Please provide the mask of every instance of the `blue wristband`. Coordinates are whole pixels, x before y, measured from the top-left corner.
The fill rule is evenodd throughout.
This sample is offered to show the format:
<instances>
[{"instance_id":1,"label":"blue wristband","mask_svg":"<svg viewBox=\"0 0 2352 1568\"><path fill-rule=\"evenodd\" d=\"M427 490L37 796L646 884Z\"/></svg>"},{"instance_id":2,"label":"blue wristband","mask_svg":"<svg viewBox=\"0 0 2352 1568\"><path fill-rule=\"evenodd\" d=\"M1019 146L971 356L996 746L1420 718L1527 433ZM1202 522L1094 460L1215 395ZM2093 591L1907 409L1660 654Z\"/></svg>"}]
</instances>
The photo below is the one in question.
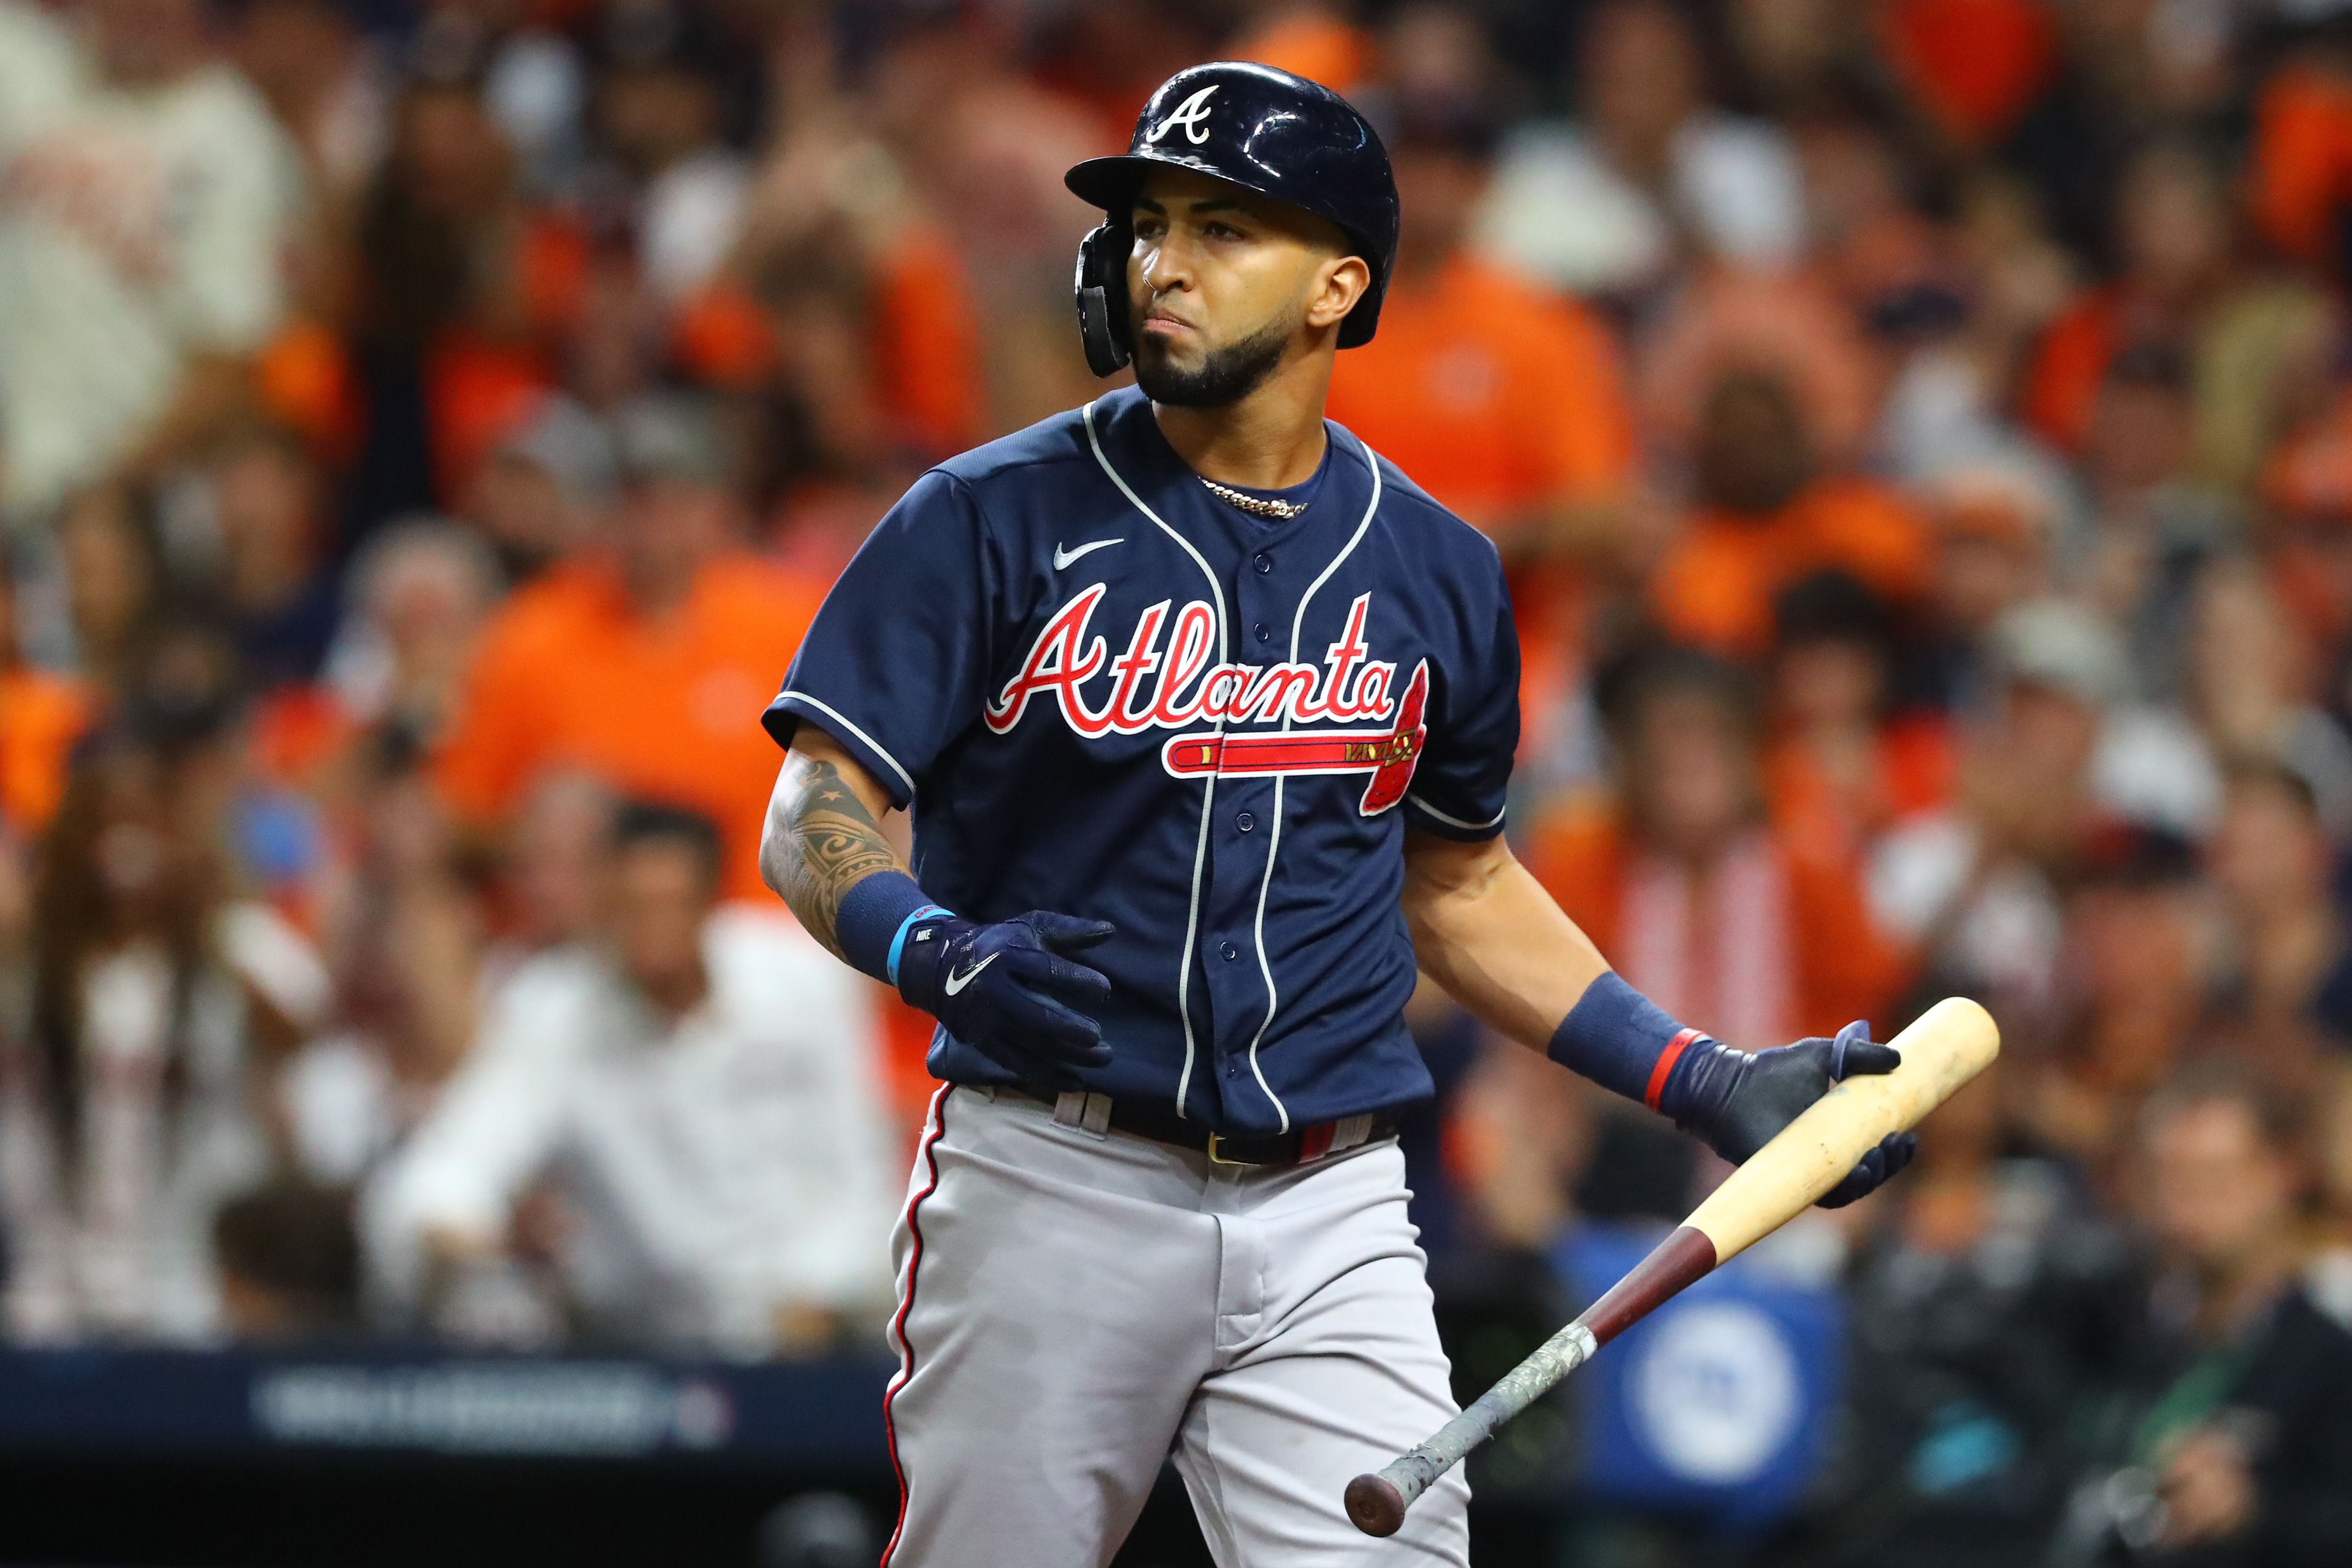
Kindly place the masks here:
<instances>
[{"instance_id":1,"label":"blue wristband","mask_svg":"<svg viewBox=\"0 0 2352 1568\"><path fill-rule=\"evenodd\" d=\"M1612 971L1605 971L1590 985L1554 1033L1546 1052L1552 1060L1622 1095L1659 1109L1663 1075L1670 1075L1689 1046L1706 1037L1680 1024Z\"/></svg>"},{"instance_id":2,"label":"blue wristband","mask_svg":"<svg viewBox=\"0 0 2352 1568\"><path fill-rule=\"evenodd\" d=\"M909 913L900 924L889 945L887 960L887 980L895 989L898 986L900 962L907 936L918 923L928 918L949 916L952 913L935 904L927 904L922 907Z\"/></svg>"},{"instance_id":3,"label":"blue wristband","mask_svg":"<svg viewBox=\"0 0 2352 1568\"><path fill-rule=\"evenodd\" d=\"M911 876L898 870L877 873L860 881L843 897L835 915L835 936L842 952L855 968L895 988L898 962L908 930L923 918L945 916L950 913L929 900Z\"/></svg>"}]
</instances>

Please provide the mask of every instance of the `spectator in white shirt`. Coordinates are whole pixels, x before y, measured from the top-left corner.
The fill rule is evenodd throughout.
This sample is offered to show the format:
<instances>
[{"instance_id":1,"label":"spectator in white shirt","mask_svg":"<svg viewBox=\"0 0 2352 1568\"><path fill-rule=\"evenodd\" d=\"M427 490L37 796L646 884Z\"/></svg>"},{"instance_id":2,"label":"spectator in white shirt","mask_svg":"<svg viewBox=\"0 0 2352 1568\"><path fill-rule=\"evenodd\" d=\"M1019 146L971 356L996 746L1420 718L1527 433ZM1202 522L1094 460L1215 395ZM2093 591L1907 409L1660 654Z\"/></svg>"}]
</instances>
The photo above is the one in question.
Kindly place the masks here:
<instances>
[{"instance_id":1,"label":"spectator in white shirt","mask_svg":"<svg viewBox=\"0 0 2352 1568\"><path fill-rule=\"evenodd\" d=\"M740 231L749 180L745 161L723 140L728 42L708 13L676 0L620 0L605 9L597 39L599 78L594 96L597 128L623 178L635 189L640 266L654 296L673 307L695 293L718 273Z\"/></svg>"},{"instance_id":2,"label":"spectator in white shirt","mask_svg":"<svg viewBox=\"0 0 2352 1568\"><path fill-rule=\"evenodd\" d=\"M0 0L0 162L4 161L23 139L50 121L82 87L86 65L66 25L39 0Z\"/></svg>"},{"instance_id":3,"label":"spectator in white shirt","mask_svg":"<svg viewBox=\"0 0 2352 1568\"><path fill-rule=\"evenodd\" d=\"M601 942L556 949L527 961L491 1000L482 1037L437 1105L365 1200L363 1224L383 1301L479 1338L483 1328L462 1316L475 1280L509 1266L519 1204L546 1179L565 1209L557 1252L570 1320L592 1338L750 1357L806 1349L880 1322L887 1291L894 1158L877 1080L877 1028L866 989L780 912L717 905L718 836L707 819L673 808L638 804L622 810L613 838L607 918Z\"/></svg>"},{"instance_id":4,"label":"spectator in white shirt","mask_svg":"<svg viewBox=\"0 0 2352 1568\"><path fill-rule=\"evenodd\" d=\"M1565 290L1585 295L1630 296L1657 285L1684 262L1717 260L1770 269L1799 260L1804 236L1801 172L1793 145L1780 128L1716 110L1705 101L1701 47L1688 19L1664 0L1610 0L1587 21L1579 63L1580 124L1531 123L1505 141L1477 222L1478 244L1489 256Z\"/></svg>"},{"instance_id":5,"label":"spectator in white shirt","mask_svg":"<svg viewBox=\"0 0 2352 1568\"><path fill-rule=\"evenodd\" d=\"M205 772L214 760L185 742L118 732L99 740L78 766L42 852L32 909L36 950L29 1038L0 1055L0 1208L10 1229L11 1266L5 1296L10 1334L36 1342L96 1338L203 1343L224 1327L210 1233L218 1205L266 1177L274 1160L270 1132L259 1111L265 1071L323 1020L331 1001L329 975L310 945L265 904L229 899Z\"/></svg>"},{"instance_id":6,"label":"spectator in white shirt","mask_svg":"<svg viewBox=\"0 0 2352 1568\"><path fill-rule=\"evenodd\" d=\"M282 300L280 252L299 183L299 161L257 92L213 53L202 0L88 0L90 70L57 82L55 62L40 72L44 90L0 115L0 513L46 517L71 492L114 472L142 479L159 473L234 415L242 395L244 363L275 328ZM33 37L38 29L16 26L0 33Z\"/></svg>"}]
</instances>

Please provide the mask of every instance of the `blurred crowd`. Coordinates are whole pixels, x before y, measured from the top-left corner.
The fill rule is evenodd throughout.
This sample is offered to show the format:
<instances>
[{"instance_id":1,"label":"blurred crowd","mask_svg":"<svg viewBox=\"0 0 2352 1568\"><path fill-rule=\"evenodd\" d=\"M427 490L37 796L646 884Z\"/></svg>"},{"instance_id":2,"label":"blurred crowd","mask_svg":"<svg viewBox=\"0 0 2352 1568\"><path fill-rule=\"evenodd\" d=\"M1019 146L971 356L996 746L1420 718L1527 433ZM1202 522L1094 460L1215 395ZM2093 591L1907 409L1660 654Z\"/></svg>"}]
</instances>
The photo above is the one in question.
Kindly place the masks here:
<instances>
[{"instance_id":1,"label":"blurred crowd","mask_svg":"<svg viewBox=\"0 0 2352 1568\"><path fill-rule=\"evenodd\" d=\"M2352 1561L2352 4L2307 0L0 0L0 1218L7 1335L26 1343L412 1333L498 1346L633 1343L748 1357L872 1343L929 1029L816 948L757 882L756 830L778 759L755 722L828 583L897 494L932 461L1091 397L1067 291L1083 209L1060 172L1124 141L1149 89L1199 58L1260 58L1339 88L1382 126L1403 200L1403 238L1377 340L1339 358L1330 413L1496 540L1509 565L1526 665L1513 843L1633 985L1734 1044L1757 1049L1969 994L2002 1022L2002 1065L1929 1125L1917 1170L1819 1233L1854 1322L1851 1409L1802 1524L1804 1561L1976 1563L2139 1551L2214 1564ZM1720 1171L1670 1133L1477 1033L1432 995L1414 1016L1444 1097L1407 1134L1440 1294L1589 1221L1676 1218Z\"/></svg>"}]
</instances>

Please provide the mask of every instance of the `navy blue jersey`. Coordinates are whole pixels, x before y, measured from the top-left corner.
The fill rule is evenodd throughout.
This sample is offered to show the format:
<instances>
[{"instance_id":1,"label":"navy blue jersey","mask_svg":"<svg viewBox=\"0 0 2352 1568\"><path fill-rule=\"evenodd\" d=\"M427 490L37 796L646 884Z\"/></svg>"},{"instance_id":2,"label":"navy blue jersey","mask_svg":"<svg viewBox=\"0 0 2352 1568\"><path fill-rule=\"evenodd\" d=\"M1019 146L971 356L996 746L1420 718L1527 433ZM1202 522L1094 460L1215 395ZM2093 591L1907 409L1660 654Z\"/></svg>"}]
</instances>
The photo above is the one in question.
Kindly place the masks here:
<instances>
[{"instance_id":1,"label":"navy blue jersey","mask_svg":"<svg viewBox=\"0 0 2352 1568\"><path fill-rule=\"evenodd\" d=\"M1400 904L1405 826L1470 841L1499 833L1517 727L1517 646L1496 549L1335 423L1331 459L1305 514L1285 522L1255 517L1213 496L1165 441L1143 396L1129 389L950 461L923 476L883 520L829 594L764 722L779 742L813 722L847 749L914 819L914 873L929 897L983 922L1041 908L1114 922L1118 936L1083 956L1114 982L1099 1018L1115 1060L1084 1075L1087 1088L1118 1096L1163 1096L1217 1130L1259 1135L1425 1098L1431 1082L1401 1018L1416 968ZM935 1076L972 1084L1004 1082L1001 1068L941 1030L929 1058Z\"/></svg>"}]
</instances>

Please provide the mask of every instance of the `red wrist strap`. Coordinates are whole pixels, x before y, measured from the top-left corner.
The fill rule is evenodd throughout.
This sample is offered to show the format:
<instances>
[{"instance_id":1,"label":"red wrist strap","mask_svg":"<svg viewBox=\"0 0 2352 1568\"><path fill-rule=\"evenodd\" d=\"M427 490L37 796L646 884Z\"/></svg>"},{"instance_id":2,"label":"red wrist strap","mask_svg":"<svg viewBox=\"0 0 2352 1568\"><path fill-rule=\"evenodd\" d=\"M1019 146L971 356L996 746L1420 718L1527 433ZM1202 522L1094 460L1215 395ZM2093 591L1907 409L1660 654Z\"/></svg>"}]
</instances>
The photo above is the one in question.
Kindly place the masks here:
<instances>
[{"instance_id":1,"label":"red wrist strap","mask_svg":"<svg viewBox=\"0 0 2352 1568\"><path fill-rule=\"evenodd\" d=\"M1674 1036L1661 1052L1653 1068L1643 1096L1645 1105L1654 1112L1659 1109L1660 1097L1676 1062L1693 1042L1704 1037L1701 1030L1686 1027Z\"/></svg>"}]
</instances>

